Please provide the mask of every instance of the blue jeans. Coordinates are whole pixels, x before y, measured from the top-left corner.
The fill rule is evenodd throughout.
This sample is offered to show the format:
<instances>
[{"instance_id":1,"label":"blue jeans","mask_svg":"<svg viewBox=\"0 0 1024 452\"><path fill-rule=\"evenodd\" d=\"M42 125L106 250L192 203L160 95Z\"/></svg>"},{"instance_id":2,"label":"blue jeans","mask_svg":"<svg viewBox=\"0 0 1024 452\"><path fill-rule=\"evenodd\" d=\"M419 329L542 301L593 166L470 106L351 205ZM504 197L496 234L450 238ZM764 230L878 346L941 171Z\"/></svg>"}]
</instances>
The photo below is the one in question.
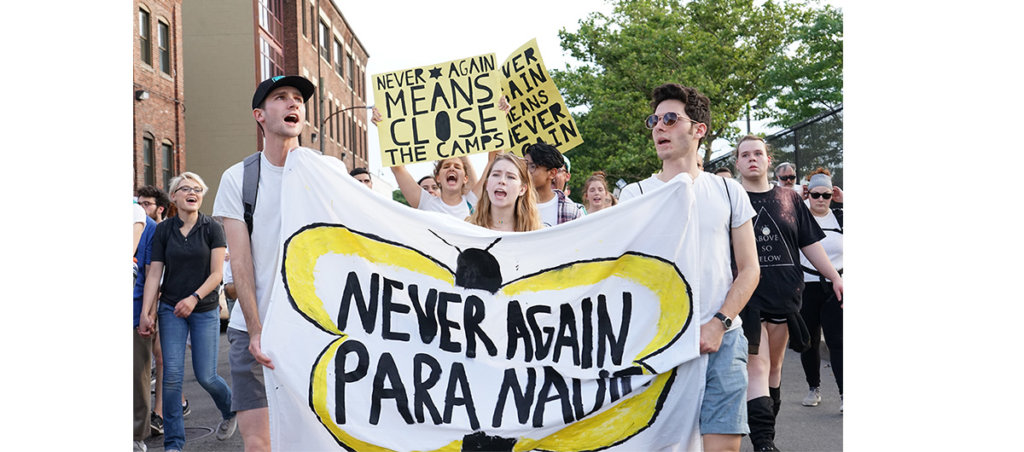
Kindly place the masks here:
<instances>
[{"instance_id":1,"label":"blue jeans","mask_svg":"<svg viewBox=\"0 0 1024 452\"><path fill-rule=\"evenodd\" d=\"M186 318L179 318L174 315L174 308L165 303L159 303L158 312L161 345L163 356L163 383L162 394L164 402L162 412L164 419L164 449L182 449L185 442L183 411L180 403L184 373L184 366L187 338L191 335L193 370L199 384L209 393L225 420L235 415L230 408L231 391L225 380L217 374L217 365L219 341L219 316L217 308L200 314L194 312Z\"/></svg>"},{"instance_id":2,"label":"blue jeans","mask_svg":"<svg viewBox=\"0 0 1024 452\"><path fill-rule=\"evenodd\" d=\"M748 342L741 327L725 333L718 351L708 355L708 363L706 375L706 388L700 411L700 434L745 434L750 433L747 418L746 392L748 384L747 361Z\"/></svg>"}]
</instances>

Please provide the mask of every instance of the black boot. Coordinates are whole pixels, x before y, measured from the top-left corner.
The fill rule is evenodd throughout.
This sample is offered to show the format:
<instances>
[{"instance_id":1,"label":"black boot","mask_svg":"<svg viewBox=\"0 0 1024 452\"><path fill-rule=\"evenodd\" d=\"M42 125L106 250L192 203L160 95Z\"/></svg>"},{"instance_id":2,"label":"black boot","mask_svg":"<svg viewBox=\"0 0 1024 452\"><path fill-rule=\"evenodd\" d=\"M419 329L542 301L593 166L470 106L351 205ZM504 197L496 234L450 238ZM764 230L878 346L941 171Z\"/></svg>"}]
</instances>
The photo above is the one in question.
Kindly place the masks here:
<instances>
[{"instance_id":1,"label":"black boot","mask_svg":"<svg viewBox=\"0 0 1024 452\"><path fill-rule=\"evenodd\" d=\"M769 393L773 403L773 412L776 419L781 406L781 386L775 388L769 387Z\"/></svg>"},{"instance_id":2,"label":"black boot","mask_svg":"<svg viewBox=\"0 0 1024 452\"><path fill-rule=\"evenodd\" d=\"M774 444L774 435L775 417L773 413L773 403L771 397L767 396L764 396L747 401L748 417L748 423L750 430L750 438L754 451L779 451Z\"/></svg>"}]
</instances>

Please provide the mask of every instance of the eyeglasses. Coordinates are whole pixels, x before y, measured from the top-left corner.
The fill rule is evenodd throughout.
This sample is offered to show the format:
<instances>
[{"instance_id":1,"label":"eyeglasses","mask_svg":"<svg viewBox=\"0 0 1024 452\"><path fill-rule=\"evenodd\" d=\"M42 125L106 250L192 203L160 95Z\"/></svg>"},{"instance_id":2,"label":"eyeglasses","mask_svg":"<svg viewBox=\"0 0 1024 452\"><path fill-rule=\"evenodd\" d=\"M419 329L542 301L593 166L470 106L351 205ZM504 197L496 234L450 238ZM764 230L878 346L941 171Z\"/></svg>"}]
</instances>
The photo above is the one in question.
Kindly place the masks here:
<instances>
[{"instance_id":1,"label":"eyeglasses","mask_svg":"<svg viewBox=\"0 0 1024 452\"><path fill-rule=\"evenodd\" d=\"M783 181L792 181L796 179L796 176L794 175L791 175L787 176L779 176L779 179Z\"/></svg>"},{"instance_id":2,"label":"eyeglasses","mask_svg":"<svg viewBox=\"0 0 1024 452\"><path fill-rule=\"evenodd\" d=\"M648 116L645 122L646 127L649 129L653 129L658 124L659 120L662 120L666 127L671 127L681 118L696 124L701 124L699 122L673 112L668 112L660 117L654 113Z\"/></svg>"},{"instance_id":3,"label":"eyeglasses","mask_svg":"<svg viewBox=\"0 0 1024 452\"><path fill-rule=\"evenodd\" d=\"M138 204L143 207L146 208L156 205L155 202L145 201L143 202L139 202Z\"/></svg>"},{"instance_id":4,"label":"eyeglasses","mask_svg":"<svg viewBox=\"0 0 1024 452\"><path fill-rule=\"evenodd\" d=\"M198 187L182 186L175 190L176 192L178 191L182 191L186 193L186 194L191 193L202 194L204 190L202 187Z\"/></svg>"},{"instance_id":5,"label":"eyeglasses","mask_svg":"<svg viewBox=\"0 0 1024 452\"><path fill-rule=\"evenodd\" d=\"M823 193L811 192L809 194L812 199L816 199L823 198L826 200L828 200L832 197L832 193Z\"/></svg>"}]
</instances>

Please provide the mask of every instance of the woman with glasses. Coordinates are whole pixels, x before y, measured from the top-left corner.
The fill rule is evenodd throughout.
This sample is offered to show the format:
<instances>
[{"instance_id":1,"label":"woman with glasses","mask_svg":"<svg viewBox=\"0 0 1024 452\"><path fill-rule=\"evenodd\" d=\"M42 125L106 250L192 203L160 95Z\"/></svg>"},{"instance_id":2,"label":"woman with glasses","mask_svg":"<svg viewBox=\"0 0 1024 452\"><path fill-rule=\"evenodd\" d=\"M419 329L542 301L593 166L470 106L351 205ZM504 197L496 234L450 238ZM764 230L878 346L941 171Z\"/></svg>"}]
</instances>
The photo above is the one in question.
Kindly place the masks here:
<instances>
[{"instance_id":1,"label":"woman with glasses","mask_svg":"<svg viewBox=\"0 0 1024 452\"><path fill-rule=\"evenodd\" d=\"M153 238L151 262L145 285L139 328L140 335L147 337L153 332L155 310L160 324L164 367L163 400L181 400L186 342L191 335L193 369L197 380L213 399L222 416L217 432L218 439L223 440L233 435L236 425L235 413L230 409L231 391L224 379L217 374L217 360L219 336L218 289L221 282L226 243L223 227L212 218L199 212L207 186L199 176L187 171L172 180L170 185L171 201L177 208L177 215L158 224ZM164 429L164 450L179 451L184 447L185 439L182 407L175 403L165 403L163 407Z\"/></svg>"},{"instance_id":2,"label":"woman with glasses","mask_svg":"<svg viewBox=\"0 0 1024 452\"><path fill-rule=\"evenodd\" d=\"M497 154L487 166L485 172L484 193L475 212L466 219L470 223L493 230L521 232L541 229L542 225L536 199L537 195L530 181L525 160L514 155L505 153Z\"/></svg>"},{"instance_id":3,"label":"woman with glasses","mask_svg":"<svg viewBox=\"0 0 1024 452\"><path fill-rule=\"evenodd\" d=\"M820 389L820 369L821 361L819 348L822 330L829 350L830 361L841 399L839 409L842 413L843 381L843 315L842 302L836 299L831 283L816 270L801 252L801 264L804 274L805 288L800 313L810 333L810 348L801 354L801 360L810 391L801 404L805 406L816 406L821 402ZM826 236L821 243L834 268L841 276L843 265L843 208L831 208L834 191L839 188L833 186L830 171L819 167L807 176L808 198L806 202L812 215Z\"/></svg>"}]
</instances>

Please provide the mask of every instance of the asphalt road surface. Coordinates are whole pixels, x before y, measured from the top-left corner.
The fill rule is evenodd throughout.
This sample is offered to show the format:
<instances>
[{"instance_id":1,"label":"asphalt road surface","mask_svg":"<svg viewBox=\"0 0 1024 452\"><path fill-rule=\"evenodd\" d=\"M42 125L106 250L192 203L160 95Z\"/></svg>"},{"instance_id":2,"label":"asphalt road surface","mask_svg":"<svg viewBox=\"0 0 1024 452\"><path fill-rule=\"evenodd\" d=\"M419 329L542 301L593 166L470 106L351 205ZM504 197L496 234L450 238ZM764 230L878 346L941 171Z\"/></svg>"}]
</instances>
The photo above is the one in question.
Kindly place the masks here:
<instances>
[{"instance_id":1,"label":"asphalt road surface","mask_svg":"<svg viewBox=\"0 0 1024 452\"><path fill-rule=\"evenodd\" d=\"M826 360L822 362L822 403L816 407L803 407L800 402L808 392L798 353L788 350L784 365L782 389L783 403L777 422L776 444L782 451L842 451L843 415L839 411L840 400L831 368ZM214 432L220 420L220 416L210 397L197 383L191 365L191 354L187 351L185 367L184 393L192 408L191 414L185 420L186 441L185 451L244 451L240 432L225 441L218 441ZM218 367L218 372L230 384L227 336L223 332L220 336ZM163 435L147 438L146 443L150 451L163 451ZM748 438L743 437L741 451L753 451Z\"/></svg>"}]
</instances>

